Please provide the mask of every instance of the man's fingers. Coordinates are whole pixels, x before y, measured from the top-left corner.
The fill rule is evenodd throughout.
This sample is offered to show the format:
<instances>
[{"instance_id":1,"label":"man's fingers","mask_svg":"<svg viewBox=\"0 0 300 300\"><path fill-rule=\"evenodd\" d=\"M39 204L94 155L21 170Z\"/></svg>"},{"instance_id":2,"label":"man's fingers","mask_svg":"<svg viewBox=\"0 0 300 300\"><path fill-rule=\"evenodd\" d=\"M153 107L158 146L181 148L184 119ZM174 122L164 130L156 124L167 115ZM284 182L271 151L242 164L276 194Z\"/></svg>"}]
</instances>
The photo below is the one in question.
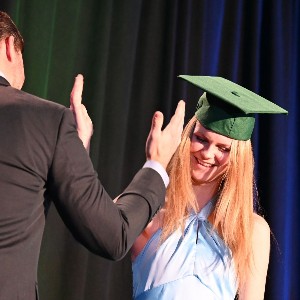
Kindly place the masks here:
<instances>
[{"instance_id":1,"label":"man's fingers","mask_svg":"<svg viewBox=\"0 0 300 300\"><path fill-rule=\"evenodd\" d=\"M182 100L180 100L177 105L177 107L173 116L171 119L170 123L174 123L178 125L179 126L183 126L184 122L185 112L185 102Z\"/></svg>"},{"instance_id":2,"label":"man's fingers","mask_svg":"<svg viewBox=\"0 0 300 300\"><path fill-rule=\"evenodd\" d=\"M163 125L164 117L162 113L158 111L154 113L152 121L152 125L151 130L152 134L156 135L161 133L162 125Z\"/></svg>"},{"instance_id":3,"label":"man's fingers","mask_svg":"<svg viewBox=\"0 0 300 300\"><path fill-rule=\"evenodd\" d=\"M82 104L79 106L75 107L74 112L75 117L77 126L77 127L80 131L81 129L86 127L87 125L87 124L91 123L91 120L84 105Z\"/></svg>"},{"instance_id":4,"label":"man's fingers","mask_svg":"<svg viewBox=\"0 0 300 300\"><path fill-rule=\"evenodd\" d=\"M85 106L80 102L82 102L82 98L84 79L82 75L78 74L75 78L74 84L70 96L70 108L73 112L76 124L78 135L87 151L89 150L90 140L93 133L93 125Z\"/></svg>"},{"instance_id":5,"label":"man's fingers","mask_svg":"<svg viewBox=\"0 0 300 300\"><path fill-rule=\"evenodd\" d=\"M184 124L185 110L185 102L182 100L180 100L177 105L177 107L174 114L171 119L169 123L166 127L163 132L166 132L170 131L177 135L180 133L180 139Z\"/></svg>"},{"instance_id":6,"label":"man's fingers","mask_svg":"<svg viewBox=\"0 0 300 300\"><path fill-rule=\"evenodd\" d=\"M81 105L82 98L83 86L84 80L83 75L79 74L75 77L75 79L74 84L71 93L70 100L71 104L71 108L74 110L77 107Z\"/></svg>"},{"instance_id":7,"label":"man's fingers","mask_svg":"<svg viewBox=\"0 0 300 300\"><path fill-rule=\"evenodd\" d=\"M81 103L82 101L82 97L84 80L83 75L79 74L75 77L75 78L73 87L71 92L70 99L70 107L74 114L77 127L78 130L82 130L82 128L85 128L88 117L88 115L85 106Z\"/></svg>"},{"instance_id":8,"label":"man's fingers","mask_svg":"<svg viewBox=\"0 0 300 300\"><path fill-rule=\"evenodd\" d=\"M172 156L176 150L180 141L183 128L185 111L185 102L181 100L178 104L175 113L171 119L171 120L164 130L162 132L162 129L164 118L163 114L160 112L155 112L154 117L153 115L151 130L148 137L146 144L146 155L147 159L154 160L158 162L165 168L166 168Z\"/></svg>"},{"instance_id":9,"label":"man's fingers","mask_svg":"<svg viewBox=\"0 0 300 300\"><path fill-rule=\"evenodd\" d=\"M154 113L152 120L151 128L146 142L146 155L147 159L155 159L157 155L158 147L159 142L161 134L161 130L163 123L164 115L160 112L158 111Z\"/></svg>"}]
</instances>

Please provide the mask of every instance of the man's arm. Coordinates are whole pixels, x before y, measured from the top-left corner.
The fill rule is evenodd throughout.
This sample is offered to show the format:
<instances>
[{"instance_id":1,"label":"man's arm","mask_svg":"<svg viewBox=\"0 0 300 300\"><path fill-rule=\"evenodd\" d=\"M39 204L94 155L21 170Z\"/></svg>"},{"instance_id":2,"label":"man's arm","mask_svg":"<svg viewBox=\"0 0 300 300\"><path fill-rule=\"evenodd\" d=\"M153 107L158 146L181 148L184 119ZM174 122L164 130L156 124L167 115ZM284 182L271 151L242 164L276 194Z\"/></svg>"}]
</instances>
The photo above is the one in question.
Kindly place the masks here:
<instances>
[{"instance_id":1,"label":"man's arm","mask_svg":"<svg viewBox=\"0 0 300 300\"><path fill-rule=\"evenodd\" d=\"M56 196L54 201L60 215L75 237L79 241L94 253L114 260L122 258L128 251L137 237L151 220L153 216L164 203L166 188L161 176L154 170L150 168L144 168L139 171L124 192L120 195L117 203L113 202L99 181L97 175L77 133L76 125L72 114L67 108L61 121L55 153L49 179L51 194ZM148 140L148 158L153 159L162 165L166 166L176 149L180 139L184 115L184 104L180 104L169 125L162 132L162 115L154 117ZM83 87L83 78L79 78L79 87ZM169 142L174 139L173 151ZM168 144L168 147L162 147L163 144ZM75 81L78 85L78 77Z\"/></svg>"}]
</instances>

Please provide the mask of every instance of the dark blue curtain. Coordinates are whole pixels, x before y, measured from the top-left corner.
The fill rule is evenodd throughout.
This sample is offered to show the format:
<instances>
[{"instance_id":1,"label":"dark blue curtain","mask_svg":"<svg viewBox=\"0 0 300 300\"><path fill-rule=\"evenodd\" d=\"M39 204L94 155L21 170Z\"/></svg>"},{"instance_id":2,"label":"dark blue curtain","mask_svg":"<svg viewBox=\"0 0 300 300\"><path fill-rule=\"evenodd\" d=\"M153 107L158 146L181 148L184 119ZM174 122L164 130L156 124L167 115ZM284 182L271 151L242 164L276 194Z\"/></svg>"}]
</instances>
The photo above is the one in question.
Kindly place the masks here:
<instances>
[{"instance_id":1,"label":"dark blue curtain","mask_svg":"<svg viewBox=\"0 0 300 300\"><path fill-rule=\"evenodd\" d=\"M19 26L26 43L24 56L27 80L24 89L38 95L67 105L69 94L75 74L82 71L85 76L84 100L94 122L95 131L92 143L91 156L102 181L113 197L120 193L144 161L144 146L153 112L158 109L164 113L167 123L179 99L185 99L187 104L186 120L191 118L201 91L176 78L180 74L223 76L244 86L289 110L288 116L261 116L257 118L253 141L256 163L256 173L260 204L273 233L272 247L265 299L278 300L299 299L300 254L299 235L300 226L299 167L299 65L300 3L296 0L249 1L245 0L128 0L77 0L71 1L1 0L0 8L8 11ZM129 256L119 263L109 262L90 254L75 242L53 209L49 215L41 254L39 276L42 299L131 299L131 277Z\"/></svg>"}]
</instances>

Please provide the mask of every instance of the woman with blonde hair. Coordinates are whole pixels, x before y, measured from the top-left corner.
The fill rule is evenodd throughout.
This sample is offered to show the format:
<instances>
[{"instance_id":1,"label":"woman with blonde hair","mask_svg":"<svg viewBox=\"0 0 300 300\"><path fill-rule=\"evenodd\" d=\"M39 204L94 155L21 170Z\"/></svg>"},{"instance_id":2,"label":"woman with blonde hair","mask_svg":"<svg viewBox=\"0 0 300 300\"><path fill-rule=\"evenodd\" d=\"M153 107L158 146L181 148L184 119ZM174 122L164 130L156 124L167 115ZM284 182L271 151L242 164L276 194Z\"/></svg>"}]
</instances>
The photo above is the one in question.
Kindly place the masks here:
<instances>
[{"instance_id":1,"label":"woman with blonde hair","mask_svg":"<svg viewBox=\"0 0 300 300\"><path fill-rule=\"evenodd\" d=\"M284 109L248 90L221 77L193 76L182 75L181 78L205 90L199 101L195 115L186 125L181 142L167 168L170 178L165 206L153 219L136 241L132 249L133 271L133 298L137 300L154 299L244 299L263 299L269 259L270 243L270 229L264 218L254 211L254 201L256 194L254 175L254 161L250 137L253 131L256 113L288 113Z\"/></svg>"}]
</instances>

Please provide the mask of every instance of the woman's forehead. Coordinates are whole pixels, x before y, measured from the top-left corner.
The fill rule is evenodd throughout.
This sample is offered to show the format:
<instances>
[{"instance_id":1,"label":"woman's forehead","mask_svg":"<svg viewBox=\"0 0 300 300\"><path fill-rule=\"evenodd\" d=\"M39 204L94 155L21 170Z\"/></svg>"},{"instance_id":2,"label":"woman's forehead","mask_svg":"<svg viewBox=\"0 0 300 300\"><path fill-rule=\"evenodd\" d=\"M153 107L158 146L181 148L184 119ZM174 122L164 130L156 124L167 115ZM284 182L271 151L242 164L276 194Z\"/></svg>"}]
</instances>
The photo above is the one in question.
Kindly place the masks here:
<instances>
[{"instance_id":1,"label":"woman's forehead","mask_svg":"<svg viewBox=\"0 0 300 300\"><path fill-rule=\"evenodd\" d=\"M222 143L225 144L231 144L233 140L233 139L220 134L206 128L198 121L196 121L195 130L194 128L194 133L199 133L203 134L211 139L217 140L217 141Z\"/></svg>"}]
</instances>

